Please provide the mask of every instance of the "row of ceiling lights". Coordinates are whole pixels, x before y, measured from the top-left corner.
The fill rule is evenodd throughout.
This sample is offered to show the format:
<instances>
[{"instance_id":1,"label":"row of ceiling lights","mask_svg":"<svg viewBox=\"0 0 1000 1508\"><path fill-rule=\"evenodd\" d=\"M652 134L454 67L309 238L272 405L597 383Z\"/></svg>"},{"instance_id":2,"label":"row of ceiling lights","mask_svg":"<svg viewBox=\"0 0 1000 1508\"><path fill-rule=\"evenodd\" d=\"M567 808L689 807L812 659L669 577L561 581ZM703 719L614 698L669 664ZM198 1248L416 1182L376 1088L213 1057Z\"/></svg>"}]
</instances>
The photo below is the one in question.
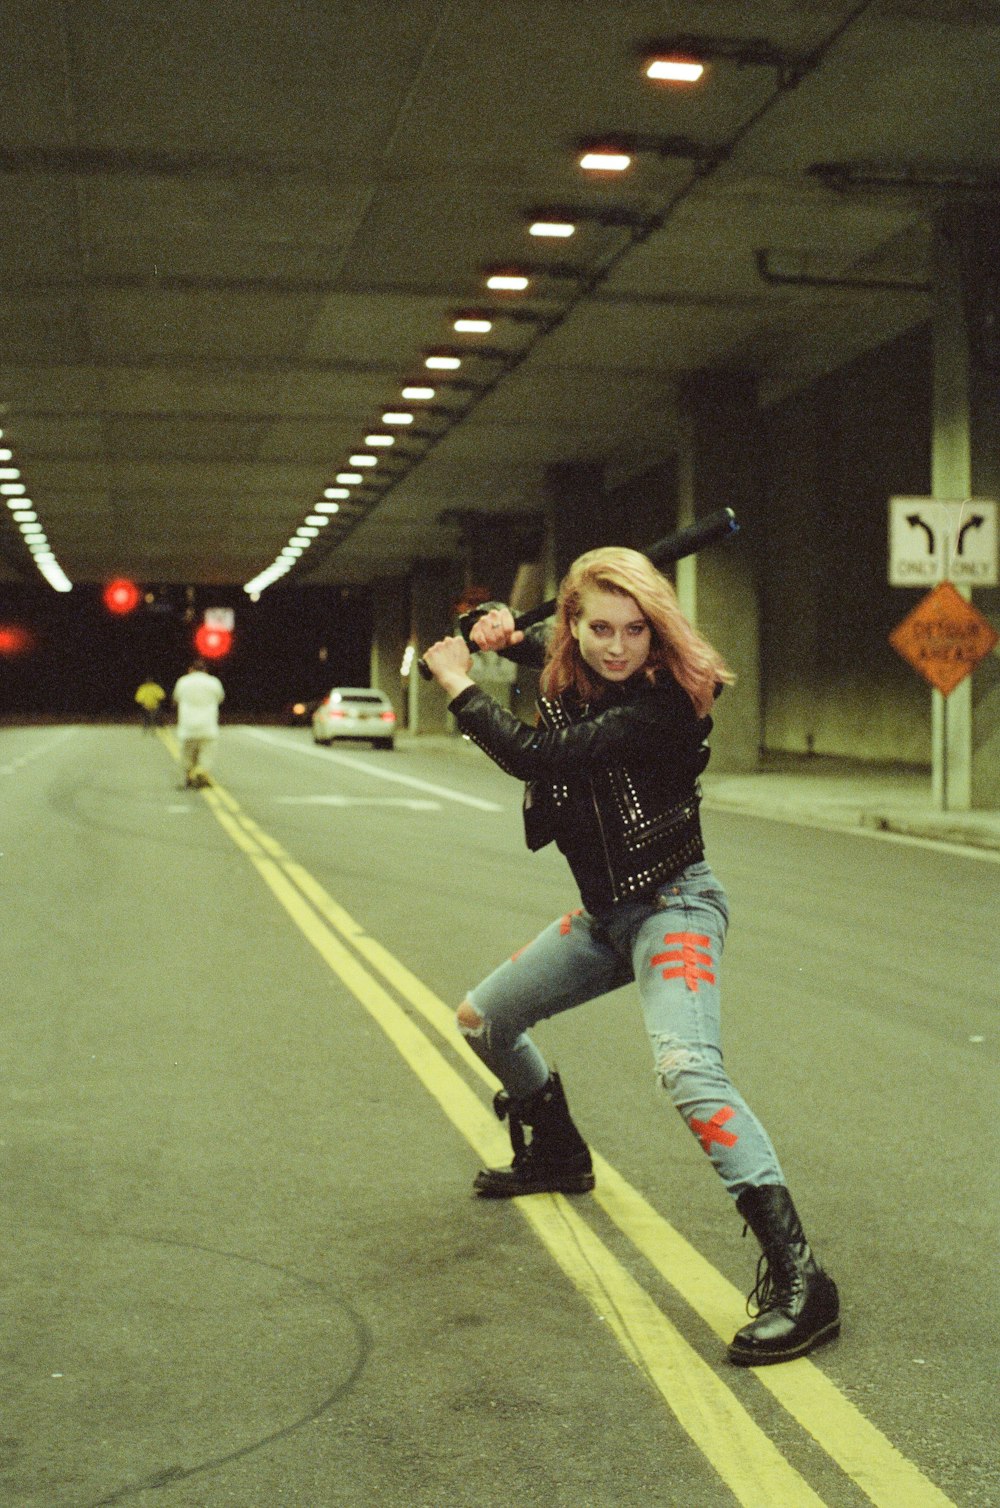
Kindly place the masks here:
<instances>
[{"instance_id":1,"label":"row of ceiling lights","mask_svg":"<svg viewBox=\"0 0 1000 1508\"><path fill-rule=\"evenodd\" d=\"M366 436L366 451L350 455L348 468L339 473L272 563L242 588L253 599L293 568L357 489L371 483L380 456L371 452L389 450L397 438L386 430L411 425L416 417L412 409L383 412L383 431ZM774 67L787 86L812 64L807 60L794 62L759 39L737 40L684 37L642 48L645 76L657 83L686 85L698 82L714 58ZM582 171L613 177L627 171L639 152L714 161L720 155L679 137L660 138L619 135L580 143L576 161ZM569 240L583 220L612 227L652 230L656 223L621 210L549 209L529 215L528 233L537 238ZM485 286L490 292L503 295L524 294L537 276L583 278L581 270L549 264L537 269L522 265L485 269ZM459 335L489 334L496 318L505 316L545 326L548 316L495 310L466 310L453 317L452 330ZM462 366L462 357L454 351L438 350L425 354L424 367L431 372L455 373ZM409 403L431 403L437 394L433 386L407 385L400 395ZM508 352L476 348L477 357L504 360ZM415 438L434 438L429 432L408 431Z\"/></svg>"},{"instance_id":2,"label":"row of ceiling lights","mask_svg":"<svg viewBox=\"0 0 1000 1508\"><path fill-rule=\"evenodd\" d=\"M57 592L69 592L72 588L72 584L59 565L23 480L19 467L14 464L13 453L7 445L0 445L0 496L4 499L23 542L40 573ZM0 429L0 442L5 438Z\"/></svg>"}]
</instances>

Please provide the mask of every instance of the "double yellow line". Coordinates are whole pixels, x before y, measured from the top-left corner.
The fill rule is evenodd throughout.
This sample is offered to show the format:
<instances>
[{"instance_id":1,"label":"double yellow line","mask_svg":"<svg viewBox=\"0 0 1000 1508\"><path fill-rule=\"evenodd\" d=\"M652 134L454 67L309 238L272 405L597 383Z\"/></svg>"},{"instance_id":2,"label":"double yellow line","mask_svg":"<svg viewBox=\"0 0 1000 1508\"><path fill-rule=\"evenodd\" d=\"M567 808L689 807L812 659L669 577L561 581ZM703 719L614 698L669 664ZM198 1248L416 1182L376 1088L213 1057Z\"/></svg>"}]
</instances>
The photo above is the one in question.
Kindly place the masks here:
<instances>
[{"instance_id":1,"label":"double yellow line","mask_svg":"<svg viewBox=\"0 0 1000 1508\"><path fill-rule=\"evenodd\" d=\"M693 1348L566 1198L536 1195L514 1201L549 1252L663 1398L673 1414L739 1503L752 1508L823 1508L823 1501L776 1447L713 1368ZM427 986L372 937L217 784L201 793L222 828L246 855L300 931L378 1024L453 1124L486 1163L509 1160L509 1147L496 1119L422 1026L410 1017L385 984L447 1042L450 1053L461 1049L452 1012ZM953 1504L856 1409L810 1360L806 1358L754 1371L758 1380L877 1508L954 1508ZM743 1296L598 1154L596 1204L654 1269L718 1337L727 1342L743 1313ZM494 1089L493 1077L470 1052L465 1065Z\"/></svg>"}]
</instances>

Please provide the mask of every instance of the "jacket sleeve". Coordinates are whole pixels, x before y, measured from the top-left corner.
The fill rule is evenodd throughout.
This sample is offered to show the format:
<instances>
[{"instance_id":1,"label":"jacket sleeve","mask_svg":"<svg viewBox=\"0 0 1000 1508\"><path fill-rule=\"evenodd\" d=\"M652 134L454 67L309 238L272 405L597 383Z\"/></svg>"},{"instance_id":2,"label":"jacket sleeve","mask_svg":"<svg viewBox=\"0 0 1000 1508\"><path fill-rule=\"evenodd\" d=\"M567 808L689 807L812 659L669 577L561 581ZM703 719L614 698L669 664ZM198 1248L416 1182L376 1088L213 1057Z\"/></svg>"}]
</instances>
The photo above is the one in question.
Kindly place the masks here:
<instances>
[{"instance_id":1,"label":"jacket sleeve","mask_svg":"<svg viewBox=\"0 0 1000 1508\"><path fill-rule=\"evenodd\" d=\"M477 687L466 688L448 706L462 730L504 770L524 781L567 775L610 762L627 754L637 759L677 763L679 774L689 767L693 775L704 765L699 750L712 725L709 718L699 719L687 694L674 682L645 689L635 700L608 708L579 723L558 730L527 726Z\"/></svg>"}]
</instances>

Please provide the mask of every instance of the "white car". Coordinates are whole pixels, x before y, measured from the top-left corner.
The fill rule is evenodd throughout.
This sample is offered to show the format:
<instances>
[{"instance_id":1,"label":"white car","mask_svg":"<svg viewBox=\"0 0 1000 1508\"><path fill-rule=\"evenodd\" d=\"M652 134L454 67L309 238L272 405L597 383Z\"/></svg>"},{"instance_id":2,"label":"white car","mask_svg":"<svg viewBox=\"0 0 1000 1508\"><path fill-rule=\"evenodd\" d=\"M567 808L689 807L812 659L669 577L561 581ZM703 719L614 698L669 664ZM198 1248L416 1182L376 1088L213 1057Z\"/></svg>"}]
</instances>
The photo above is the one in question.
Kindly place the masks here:
<instances>
[{"instance_id":1,"label":"white car","mask_svg":"<svg viewBox=\"0 0 1000 1508\"><path fill-rule=\"evenodd\" d=\"M316 744L328 745L336 739L368 740L377 748L390 749L394 747L396 715L388 696L374 688L336 687L317 705L312 715L313 740Z\"/></svg>"}]
</instances>

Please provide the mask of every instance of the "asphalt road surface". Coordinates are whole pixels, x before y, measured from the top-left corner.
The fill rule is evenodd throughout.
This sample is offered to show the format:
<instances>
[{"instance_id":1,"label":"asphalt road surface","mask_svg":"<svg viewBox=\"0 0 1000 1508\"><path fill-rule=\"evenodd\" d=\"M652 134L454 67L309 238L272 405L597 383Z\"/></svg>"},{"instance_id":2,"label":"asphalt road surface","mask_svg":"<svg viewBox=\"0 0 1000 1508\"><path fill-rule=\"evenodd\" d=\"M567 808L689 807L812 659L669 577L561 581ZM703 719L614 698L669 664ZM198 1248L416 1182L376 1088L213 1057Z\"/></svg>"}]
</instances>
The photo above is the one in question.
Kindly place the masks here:
<instances>
[{"instance_id":1,"label":"asphalt road surface","mask_svg":"<svg viewBox=\"0 0 1000 1508\"><path fill-rule=\"evenodd\" d=\"M538 1030L599 1161L595 1195L480 1203L469 1192L479 1159L510 1160L487 1080L453 1031L452 1010L471 983L578 901L559 854L523 849L517 786L462 740L316 749L306 729L224 727L211 791L182 791L172 736L123 726L0 729L0 875L3 899L3 1339L0 1501L8 1508L256 1508L729 1507L986 1508L1000 1504L997 1403L998 859L708 811L709 856L733 903L724 972L725 1048L730 1071L773 1135L810 1238L843 1292L843 1335L812 1358L747 1373L724 1359L753 1279L757 1253L699 1147L658 1090L633 993L624 989Z\"/></svg>"}]
</instances>

